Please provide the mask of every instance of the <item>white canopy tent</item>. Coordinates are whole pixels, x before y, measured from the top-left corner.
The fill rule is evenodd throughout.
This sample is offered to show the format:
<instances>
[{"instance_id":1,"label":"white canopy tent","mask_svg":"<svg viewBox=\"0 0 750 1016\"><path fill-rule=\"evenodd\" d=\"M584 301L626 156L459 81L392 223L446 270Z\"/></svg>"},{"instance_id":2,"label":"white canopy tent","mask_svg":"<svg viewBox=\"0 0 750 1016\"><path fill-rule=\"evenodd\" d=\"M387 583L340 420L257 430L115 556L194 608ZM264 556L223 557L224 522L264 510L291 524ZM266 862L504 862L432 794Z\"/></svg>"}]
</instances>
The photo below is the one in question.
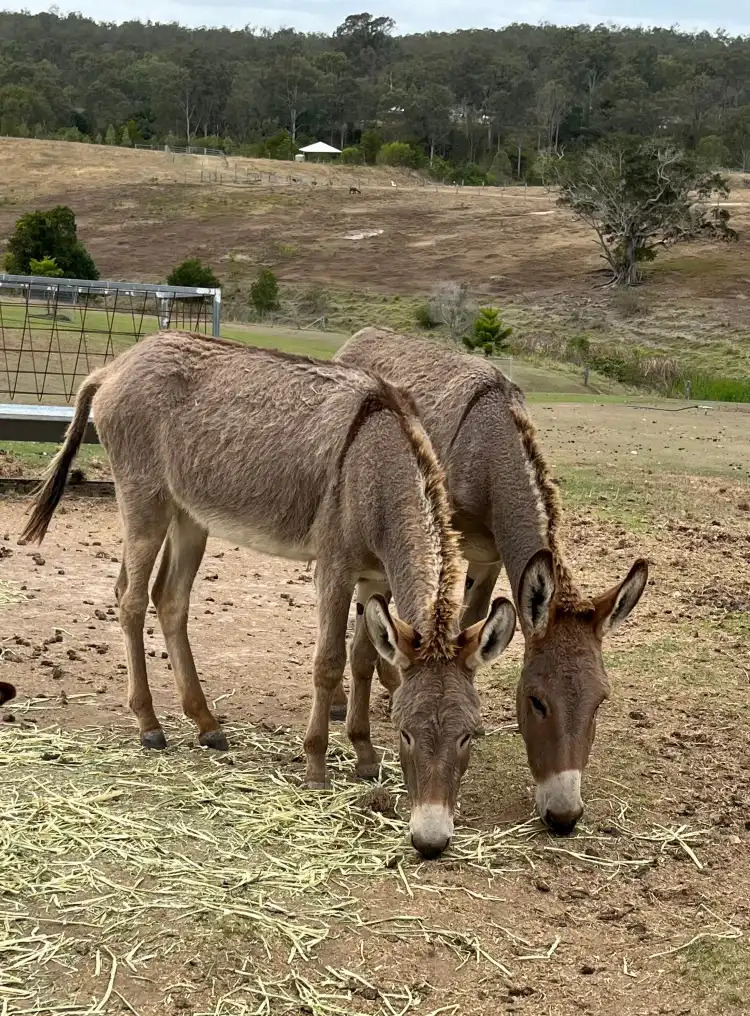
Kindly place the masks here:
<instances>
[{"instance_id":1,"label":"white canopy tent","mask_svg":"<svg viewBox=\"0 0 750 1016\"><path fill-rule=\"evenodd\" d=\"M300 151L306 155L323 154L336 155L341 154L341 150L338 149L323 142L318 142L301 148Z\"/></svg>"}]
</instances>

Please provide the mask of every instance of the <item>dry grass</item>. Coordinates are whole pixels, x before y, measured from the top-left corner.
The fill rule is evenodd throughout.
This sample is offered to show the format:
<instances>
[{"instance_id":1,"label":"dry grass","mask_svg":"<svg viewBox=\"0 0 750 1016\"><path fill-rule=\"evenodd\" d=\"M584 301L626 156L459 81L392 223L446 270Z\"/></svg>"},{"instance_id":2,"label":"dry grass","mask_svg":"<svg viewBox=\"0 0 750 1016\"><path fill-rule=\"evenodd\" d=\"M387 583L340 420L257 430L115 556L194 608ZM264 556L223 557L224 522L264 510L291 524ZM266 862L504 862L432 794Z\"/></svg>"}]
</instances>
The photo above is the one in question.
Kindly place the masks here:
<instances>
[{"instance_id":1,"label":"dry grass","mask_svg":"<svg viewBox=\"0 0 750 1016\"><path fill-rule=\"evenodd\" d=\"M99 145L0 137L0 178L4 180L1 203L14 204L32 201L65 191L71 194L144 185L210 184L233 186L288 186L292 183L290 176L310 186L313 180L319 186L349 187L357 180L366 182L368 186L389 187L392 178L403 186L421 183L415 175L403 170L374 167L340 167L317 163L302 164L255 159L233 158L227 161L215 157L176 155L166 153Z\"/></svg>"}]
</instances>

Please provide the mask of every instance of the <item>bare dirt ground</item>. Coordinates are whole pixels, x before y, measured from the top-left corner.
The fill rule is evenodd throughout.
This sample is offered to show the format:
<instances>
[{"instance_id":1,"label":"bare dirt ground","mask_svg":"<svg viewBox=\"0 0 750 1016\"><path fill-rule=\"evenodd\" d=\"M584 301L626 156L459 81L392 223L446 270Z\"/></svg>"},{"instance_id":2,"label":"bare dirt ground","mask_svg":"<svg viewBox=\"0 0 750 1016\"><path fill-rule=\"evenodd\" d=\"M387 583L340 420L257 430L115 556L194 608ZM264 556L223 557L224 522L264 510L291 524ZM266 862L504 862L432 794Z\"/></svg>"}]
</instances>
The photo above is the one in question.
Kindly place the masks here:
<instances>
[{"instance_id":1,"label":"bare dirt ground","mask_svg":"<svg viewBox=\"0 0 750 1016\"><path fill-rule=\"evenodd\" d=\"M283 281L404 294L427 294L441 280L467 281L480 293L499 298L590 292L602 265L590 232L555 204L555 195L542 188L453 188L426 184L413 174L386 168L340 167L230 159L229 169L213 160L96 146L3 139L0 143L0 177L8 180L0 193L0 236L6 234L22 211L63 202L76 212L80 233L92 253L103 277L140 281L161 280L175 263L196 254L224 273L231 252L235 271L271 263ZM734 299L747 297L750 192L737 177L731 200L733 223L741 232L738 245L694 244L663 255L651 286L662 295ZM243 174L260 178L255 185L242 184ZM357 183L362 194L349 195L351 183Z\"/></svg>"},{"instance_id":2,"label":"bare dirt ground","mask_svg":"<svg viewBox=\"0 0 750 1016\"><path fill-rule=\"evenodd\" d=\"M532 793L523 748L513 721L513 690L522 652L519 634L500 663L479 679L487 737L477 742L461 800L462 830L450 852L438 863L422 866L406 846L400 821L371 830L364 818L325 811L348 792L345 779L318 817L327 841L315 847L301 819L286 815L288 784L300 775L299 741L310 702L310 664L314 633L314 591L306 568L211 541L194 588L191 621L193 647L208 694L231 723L234 748L227 761L196 752L179 708L156 619L149 615L146 643L153 695L176 747L164 757L141 754L124 700L124 662L112 591L122 546L114 505L67 498L41 551L15 545L25 509L20 499L0 502L1 677L18 685L21 700L8 706L0 740L0 838L7 866L23 856L36 875L0 888L0 921L33 939L32 926L7 916L22 904L77 947L25 961L19 979L38 977L61 1012L83 1012L93 998L104 1012L220 1014L279 1013L536 1013L694 1016L745 1010L750 1004L750 734L750 473L750 434L745 413L667 412L618 406L538 405L533 409L565 498L570 560L585 589L598 591L618 578L639 553L649 557L653 574L643 602L605 652L614 692L601 714L594 754L585 778L586 820L573 840L554 840L532 822ZM236 916L266 834L257 831L233 842L261 801L267 825L282 824L293 852L296 828L306 855L294 862L297 874L319 855L333 858L319 886L286 895L271 889L260 911L300 923L315 892L332 891L341 910L327 913L327 934L301 958L278 928L266 937L261 919ZM158 809L165 808L176 833L235 851L201 916L174 912L209 876L197 865L165 890L146 861ZM77 814L88 816L68 842L58 828L57 854L46 852L57 785L67 786ZM376 871L344 873L346 851L374 835ZM267 755L273 760L263 779L278 780L277 800L242 784ZM85 824L100 822L103 808L118 853L105 854ZM375 695L376 741L394 744L380 697ZM83 879L99 856L105 857L111 890ZM21 757L35 782L32 796L12 792ZM109 891L123 913L105 927L96 917ZM59 727L69 739L53 751L32 728ZM59 872L67 852L81 880L73 894ZM189 807L169 800L186 781L198 792ZM3 816L14 819L18 840L3 840ZM86 788L98 769L107 775L95 795ZM340 732L332 753L350 766ZM93 726L105 740L82 752ZM11 996L9 1014L31 1011Z\"/></svg>"}]
</instances>

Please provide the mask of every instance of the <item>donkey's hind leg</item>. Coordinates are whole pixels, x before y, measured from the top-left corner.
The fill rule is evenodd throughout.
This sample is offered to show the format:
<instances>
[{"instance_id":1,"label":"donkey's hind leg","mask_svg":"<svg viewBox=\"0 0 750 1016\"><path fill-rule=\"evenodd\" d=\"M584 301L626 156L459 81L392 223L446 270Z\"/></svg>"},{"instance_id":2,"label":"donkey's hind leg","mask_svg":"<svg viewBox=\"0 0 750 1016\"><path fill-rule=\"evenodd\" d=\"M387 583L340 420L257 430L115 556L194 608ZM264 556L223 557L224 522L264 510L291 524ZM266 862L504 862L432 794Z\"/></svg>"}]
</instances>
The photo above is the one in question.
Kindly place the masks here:
<instances>
[{"instance_id":1,"label":"donkey's hind leg","mask_svg":"<svg viewBox=\"0 0 750 1016\"><path fill-rule=\"evenodd\" d=\"M462 627L467 628L485 619L488 613L493 592L502 567L502 562L498 561L487 564L469 561L466 580L463 613L461 620Z\"/></svg>"},{"instance_id":2,"label":"donkey's hind leg","mask_svg":"<svg viewBox=\"0 0 750 1016\"><path fill-rule=\"evenodd\" d=\"M145 501L139 490L122 489L118 486L117 492L124 530L123 562L116 588L119 605L119 617L125 640L128 672L128 702L138 721L141 744L146 748L161 749L166 748L166 738L154 711L147 675L143 631L148 602L148 582L169 524L170 509L161 499L155 498Z\"/></svg>"},{"instance_id":3,"label":"donkey's hind leg","mask_svg":"<svg viewBox=\"0 0 750 1016\"><path fill-rule=\"evenodd\" d=\"M152 589L152 595L186 716L195 722L199 730L199 744L222 751L228 749L228 742L218 722L209 709L197 673L187 633L189 602L191 589L205 550L207 532L186 514L180 511L175 514L170 526L158 574Z\"/></svg>"}]
</instances>

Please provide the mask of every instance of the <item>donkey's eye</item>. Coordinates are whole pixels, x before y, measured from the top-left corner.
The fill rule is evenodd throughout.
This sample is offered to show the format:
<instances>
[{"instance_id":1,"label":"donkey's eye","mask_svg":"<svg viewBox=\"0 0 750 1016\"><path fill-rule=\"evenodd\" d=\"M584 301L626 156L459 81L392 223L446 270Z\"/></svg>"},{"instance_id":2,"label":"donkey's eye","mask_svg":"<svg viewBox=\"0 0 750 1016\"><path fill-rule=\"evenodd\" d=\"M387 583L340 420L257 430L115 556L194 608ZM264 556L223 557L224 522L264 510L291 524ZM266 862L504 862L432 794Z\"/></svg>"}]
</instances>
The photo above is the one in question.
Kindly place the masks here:
<instances>
[{"instance_id":1,"label":"donkey's eye","mask_svg":"<svg viewBox=\"0 0 750 1016\"><path fill-rule=\"evenodd\" d=\"M467 733L459 738L457 744L459 751L465 750L470 745L472 738L472 733Z\"/></svg>"},{"instance_id":2,"label":"donkey's eye","mask_svg":"<svg viewBox=\"0 0 750 1016\"><path fill-rule=\"evenodd\" d=\"M401 740L405 747L409 749L413 748L413 739L411 735L405 730L401 730L400 733Z\"/></svg>"},{"instance_id":3,"label":"donkey's eye","mask_svg":"<svg viewBox=\"0 0 750 1016\"><path fill-rule=\"evenodd\" d=\"M534 710L540 717L545 717L547 713L547 709L544 703L539 699L534 696L530 696L530 699L529 699Z\"/></svg>"}]
</instances>

